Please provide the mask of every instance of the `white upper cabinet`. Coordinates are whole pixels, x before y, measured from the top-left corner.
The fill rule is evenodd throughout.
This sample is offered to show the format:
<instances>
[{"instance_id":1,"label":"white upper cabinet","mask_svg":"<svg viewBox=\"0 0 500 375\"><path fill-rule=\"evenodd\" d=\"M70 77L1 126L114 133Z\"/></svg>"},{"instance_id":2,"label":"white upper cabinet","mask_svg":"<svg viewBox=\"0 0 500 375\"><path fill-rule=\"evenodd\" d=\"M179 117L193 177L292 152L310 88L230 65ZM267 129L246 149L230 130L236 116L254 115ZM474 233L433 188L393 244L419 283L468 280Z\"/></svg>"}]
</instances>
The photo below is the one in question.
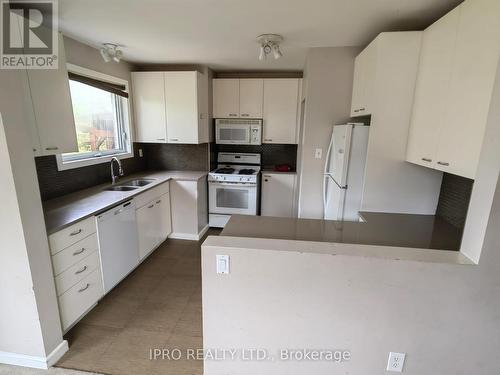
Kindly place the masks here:
<instances>
[{"instance_id":1,"label":"white upper cabinet","mask_svg":"<svg viewBox=\"0 0 500 375\"><path fill-rule=\"evenodd\" d=\"M496 0L468 0L461 5L460 18L456 42L454 63L452 67L446 116L440 132L439 145L437 152L437 169L471 178L475 176L483 141L500 52L500 2Z\"/></svg>"},{"instance_id":2,"label":"white upper cabinet","mask_svg":"<svg viewBox=\"0 0 500 375\"><path fill-rule=\"evenodd\" d=\"M132 72L135 114L137 134L136 138L138 142L161 143L173 143L196 144L208 142L208 120L207 107L208 93L203 91L203 86L207 90L208 85L201 85L202 75L195 71L179 72Z\"/></svg>"},{"instance_id":3,"label":"white upper cabinet","mask_svg":"<svg viewBox=\"0 0 500 375\"><path fill-rule=\"evenodd\" d=\"M39 147L33 146L36 155L47 155L74 152L78 151L76 133L66 63L63 37L59 33L59 38L58 69L28 69L27 74L38 138L36 138L36 132L33 131L35 145L39 141Z\"/></svg>"},{"instance_id":4,"label":"white upper cabinet","mask_svg":"<svg viewBox=\"0 0 500 375\"><path fill-rule=\"evenodd\" d=\"M377 68L377 52L376 43L372 43L355 58L355 66L352 97L351 112L351 117L371 115L372 111L374 97L375 83L375 79Z\"/></svg>"},{"instance_id":5,"label":"white upper cabinet","mask_svg":"<svg viewBox=\"0 0 500 375\"><path fill-rule=\"evenodd\" d=\"M132 78L133 100L135 110L136 138L136 142L155 143L167 143L166 127L165 98L165 93L164 72L132 72Z\"/></svg>"},{"instance_id":6,"label":"white upper cabinet","mask_svg":"<svg viewBox=\"0 0 500 375\"><path fill-rule=\"evenodd\" d=\"M264 80L263 133L263 143L292 144L297 144L297 128L299 101L299 79L266 79Z\"/></svg>"},{"instance_id":7,"label":"white upper cabinet","mask_svg":"<svg viewBox=\"0 0 500 375\"><path fill-rule=\"evenodd\" d=\"M239 107L240 103L240 96L239 92L240 88L240 79L213 79L213 118L235 118L239 117L240 109Z\"/></svg>"},{"instance_id":8,"label":"white upper cabinet","mask_svg":"<svg viewBox=\"0 0 500 375\"><path fill-rule=\"evenodd\" d=\"M239 96L239 111L240 117L245 118L263 118L263 107L264 79L240 79Z\"/></svg>"},{"instance_id":9,"label":"white upper cabinet","mask_svg":"<svg viewBox=\"0 0 500 375\"><path fill-rule=\"evenodd\" d=\"M422 55L422 65L419 75L407 156L407 160L422 165L473 179L475 175L483 140L500 51L500 3L496 0L477 0L465 2L425 31Z\"/></svg>"},{"instance_id":10,"label":"white upper cabinet","mask_svg":"<svg viewBox=\"0 0 500 375\"><path fill-rule=\"evenodd\" d=\"M200 119L199 115L197 94L198 88L198 78L199 72L165 72L165 79L166 114L167 126L167 135L169 143L197 143L199 130L198 123Z\"/></svg>"},{"instance_id":11,"label":"white upper cabinet","mask_svg":"<svg viewBox=\"0 0 500 375\"><path fill-rule=\"evenodd\" d=\"M451 72L454 56L454 49L459 18L459 8L456 8L430 27L423 33L418 75L413 106L407 151L407 161L426 166L432 166L436 164L435 156L437 148L439 125L443 122L446 112L446 100L450 84Z\"/></svg>"}]
</instances>

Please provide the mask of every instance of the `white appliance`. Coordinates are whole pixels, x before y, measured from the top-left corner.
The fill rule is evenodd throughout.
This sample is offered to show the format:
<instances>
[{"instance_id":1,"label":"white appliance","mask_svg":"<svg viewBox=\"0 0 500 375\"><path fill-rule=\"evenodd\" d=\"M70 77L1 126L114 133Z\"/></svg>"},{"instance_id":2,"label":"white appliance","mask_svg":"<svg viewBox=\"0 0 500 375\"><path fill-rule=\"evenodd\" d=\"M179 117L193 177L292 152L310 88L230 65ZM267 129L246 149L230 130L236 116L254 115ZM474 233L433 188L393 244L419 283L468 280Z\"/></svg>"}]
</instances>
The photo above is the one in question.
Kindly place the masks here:
<instances>
[{"instance_id":1,"label":"white appliance","mask_svg":"<svg viewBox=\"0 0 500 375\"><path fill-rule=\"evenodd\" d=\"M136 209L134 201L128 201L109 210L101 214L97 215L97 224L104 289L105 293L109 291L132 271L139 264L138 238L136 220Z\"/></svg>"},{"instance_id":2,"label":"white appliance","mask_svg":"<svg viewBox=\"0 0 500 375\"><path fill-rule=\"evenodd\" d=\"M215 125L216 135L216 144L229 144L252 145L260 145L262 141L262 119L216 119Z\"/></svg>"},{"instance_id":3,"label":"white appliance","mask_svg":"<svg viewBox=\"0 0 500 375\"><path fill-rule=\"evenodd\" d=\"M209 196L209 227L224 227L227 222L230 218L231 214L254 215L258 214L259 191L258 187L259 181L261 158L261 154L247 153L221 153L218 154L218 168L208 174Z\"/></svg>"},{"instance_id":4,"label":"white appliance","mask_svg":"<svg viewBox=\"0 0 500 375\"><path fill-rule=\"evenodd\" d=\"M343 125L335 125L333 129L331 141L327 152L324 173L323 189L324 219L342 221L360 221L359 212L361 208L364 180L364 176L367 153L368 140L369 136L369 127L361 123L350 123Z\"/></svg>"}]
</instances>

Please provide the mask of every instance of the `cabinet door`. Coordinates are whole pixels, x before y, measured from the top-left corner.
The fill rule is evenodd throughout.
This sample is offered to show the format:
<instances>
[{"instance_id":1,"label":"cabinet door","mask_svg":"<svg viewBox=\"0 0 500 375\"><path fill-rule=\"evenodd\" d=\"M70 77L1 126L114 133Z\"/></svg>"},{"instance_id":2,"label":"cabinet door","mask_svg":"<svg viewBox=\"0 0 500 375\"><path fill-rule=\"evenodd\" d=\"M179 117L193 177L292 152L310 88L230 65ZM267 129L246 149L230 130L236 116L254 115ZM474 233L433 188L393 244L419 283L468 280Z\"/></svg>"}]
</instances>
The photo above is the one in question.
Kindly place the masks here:
<instances>
[{"instance_id":1,"label":"cabinet door","mask_svg":"<svg viewBox=\"0 0 500 375\"><path fill-rule=\"evenodd\" d=\"M159 243L165 241L172 231L171 213L170 204L170 193L166 193L156 200L156 204L158 205L160 213L160 222L159 239Z\"/></svg>"},{"instance_id":2,"label":"cabinet door","mask_svg":"<svg viewBox=\"0 0 500 375\"><path fill-rule=\"evenodd\" d=\"M436 162L436 157L439 129L442 125L445 117L451 77L451 68L453 64L455 44L460 10L456 8L425 30L423 36L419 70L417 80L407 150L407 161L432 168Z\"/></svg>"},{"instance_id":3,"label":"cabinet door","mask_svg":"<svg viewBox=\"0 0 500 375\"><path fill-rule=\"evenodd\" d=\"M262 177L261 215L264 216L289 217L293 217L294 199L295 174L277 173L265 173Z\"/></svg>"},{"instance_id":4,"label":"cabinet door","mask_svg":"<svg viewBox=\"0 0 500 375\"><path fill-rule=\"evenodd\" d=\"M36 124L37 126L41 149L41 153L45 155L65 153L78 151L76 132L70 92L68 75L65 56L64 44L62 35L59 35L59 44L58 69L43 70L31 69L27 70L28 79Z\"/></svg>"},{"instance_id":5,"label":"cabinet door","mask_svg":"<svg viewBox=\"0 0 500 375\"><path fill-rule=\"evenodd\" d=\"M156 206L154 201L153 201L136 210L136 216L138 232L139 254L141 260L147 256L154 248L158 242L158 223L159 219L155 208Z\"/></svg>"},{"instance_id":6,"label":"cabinet door","mask_svg":"<svg viewBox=\"0 0 500 375\"><path fill-rule=\"evenodd\" d=\"M240 117L245 118L262 118L263 106L263 87L264 83L263 79L240 79L240 98L239 113Z\"/></svg>"},{"instance_id":7,"label":"cabinet door","mask_svg":"<svg viewBox=\"0 0 500 375\"><path fill-rule=\"evenodd\" d=\"M240 110L239 109L239 91L240 79L213 79L213 118L235 118L239 117Z\"/></svg>"},{"instance_id":8,"label":"cabinet door","mask_svg":"<svg viewBox=\"0 0 500 375\"><path fill-rule=\"evenodd\" d=\"M132 72L133 100L135 112L136 138L136 142L157 143L167 143L166 127L164 72Z\"/></svg>"},{"instance_id":9,"label":"cabinet door","mask_svg":"<svg viewBox=\"0 0 500 375\"><path fill-rule=\"evenodd\" d=\"M166 121L167 123L167 137L168 143L198 144L198 126L199 122L198 113L197 80L197 71L192 71L184 72L165 72Z\"/></svg>"},{"instance_id":10,"label":"cabinet door","mask_svg":"<svg viewBox=\"0 0 500 375\"><path fill-rule=\"evenodd\" d=\"M451 70L451 81L448 92L447 114L440 134L436 168L440 170L474 179L481 150L497 68L500 50L500 2L496 0L476 0L464 2L461 6L455 52L455 60Z\"/></svg>"},{"instance_id":11,"label":"cabinet door","mask_svg":"<svg viewBox=\"0 0 500 375\"><path fill-rule=\"evenodd\" d=\"M378 51L377 42L375 39L365 50L362 56L361 63L362 64L363 78L362 89L363 91L359 105L359 115L365 116L372 114L373 102L375 99L375 86L377 70Z\"/></svg>"},{"instance_id":12,"label":"cabinet door","mask_svg":"<svg viewBox=\"0 0 500 375\"><path fill-rule=\"evenodd\" d=\"M363 69L364 67L362 63L362 57L363 51L362 53L356 57L355 61L354 72L353 87L351 109L351 117L359 116L359 108L361 108L362 97L364 93L363 83L364 81L364 74Z\"/></svg>"},{"instance_id":13,"label":"cabinet door","mask_svg":"<svg viewBox=\"0 0 500 375\"><path fill-rule=\"evenodd\" d=\"M263 143L292 144L297 144L297 119L299 95L299 79L264 79L264 86L263 137Z\"/></svg>"}]
</instances>

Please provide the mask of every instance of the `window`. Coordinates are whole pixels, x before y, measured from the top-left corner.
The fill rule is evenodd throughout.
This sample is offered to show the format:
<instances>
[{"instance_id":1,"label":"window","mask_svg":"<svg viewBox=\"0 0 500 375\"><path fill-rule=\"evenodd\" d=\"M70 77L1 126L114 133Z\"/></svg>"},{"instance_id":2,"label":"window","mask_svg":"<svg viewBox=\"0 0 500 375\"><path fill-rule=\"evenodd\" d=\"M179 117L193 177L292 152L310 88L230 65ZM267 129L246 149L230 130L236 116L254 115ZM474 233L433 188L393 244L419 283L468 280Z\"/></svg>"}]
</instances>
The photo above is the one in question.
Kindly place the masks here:
<instances>
[{"instance_id":1,"label":"window","mask_svg":"<svg viewBox=\"0 0 500 375\"><path fill-rule=\"evenodd\" d=\"M78 146L78 152L62 154L58 159L59 170L74 168L92 164L96 164L109 161L111 157L132 157L130 134L128 90L128 82L85 69L73 66L68 66L69 72L68 76L75 123L75 128Z\"/></svg>"}]
</instances>

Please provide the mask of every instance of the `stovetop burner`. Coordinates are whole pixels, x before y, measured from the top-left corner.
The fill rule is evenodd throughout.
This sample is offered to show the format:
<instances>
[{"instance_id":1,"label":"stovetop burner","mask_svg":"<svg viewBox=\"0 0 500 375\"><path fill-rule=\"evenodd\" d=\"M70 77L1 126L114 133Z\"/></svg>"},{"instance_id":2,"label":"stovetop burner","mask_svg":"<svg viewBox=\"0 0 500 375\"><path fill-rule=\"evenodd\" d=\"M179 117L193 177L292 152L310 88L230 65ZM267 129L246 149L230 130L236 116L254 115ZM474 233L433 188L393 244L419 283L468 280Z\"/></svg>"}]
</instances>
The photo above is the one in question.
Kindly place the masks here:
<instances>
[{"instance_id":1,"label":"stovetop burner","mask_svg":"<svg viewBox=\"0 0 500 375\"><path fill-rule=\"evenodd\" d=\"M251 175L255 173L257 171L254 169L246 168L248 169L242 169L238 171L238 174L243 175Z\"/></svg>"},{"instance_id":2,"label":"stovetop burner","mask_svg":"<svg viewBox=\"0 0 500 375\"><path fill-rule=\"evenodd\" d=\"M222 168L217 168L214 172L214 173L223 174L231 174L235 172L234 168L224 167Z\"/></svg>"}]
</instances>

